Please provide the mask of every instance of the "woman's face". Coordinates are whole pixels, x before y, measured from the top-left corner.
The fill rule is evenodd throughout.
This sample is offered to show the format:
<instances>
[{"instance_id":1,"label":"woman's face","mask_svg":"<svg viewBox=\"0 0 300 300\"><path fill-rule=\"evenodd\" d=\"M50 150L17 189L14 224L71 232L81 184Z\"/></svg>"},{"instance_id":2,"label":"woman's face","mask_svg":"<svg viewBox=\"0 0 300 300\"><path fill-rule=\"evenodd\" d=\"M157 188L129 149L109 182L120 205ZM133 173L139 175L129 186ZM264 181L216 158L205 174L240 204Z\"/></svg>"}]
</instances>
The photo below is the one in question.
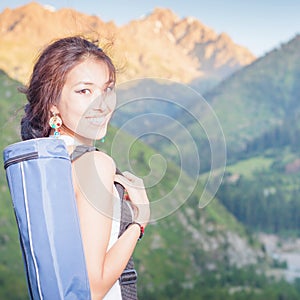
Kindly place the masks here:
<instances>
[{"instance_id":1,"label":"woman's face","mask_svg":"<svg viewBox=\"0 0 300 300\"><path fill-rule=\"evenodd\" d=\"M74 67L67 75L65 84L62 91L61 98L56 108L62 119L64 125L76 133L76 138L84 142L87 140L97 140L103 138L106 134L108 123L115 108L116 104L116 95L114 89L114 82L109 82L109 69L105 63L91 58L88 58Z\"/></svg>"}]
</instances>

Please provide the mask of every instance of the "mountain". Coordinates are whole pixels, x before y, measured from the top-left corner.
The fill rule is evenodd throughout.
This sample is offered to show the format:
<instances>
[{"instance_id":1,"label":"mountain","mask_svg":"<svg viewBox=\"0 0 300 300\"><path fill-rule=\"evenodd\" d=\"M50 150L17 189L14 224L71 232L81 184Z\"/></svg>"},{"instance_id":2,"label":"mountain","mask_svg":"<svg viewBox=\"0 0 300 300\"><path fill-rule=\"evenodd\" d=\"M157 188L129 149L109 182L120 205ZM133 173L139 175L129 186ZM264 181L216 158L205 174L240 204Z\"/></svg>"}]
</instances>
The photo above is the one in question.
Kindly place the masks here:
<instances>
[{"instance_id":1,"label":"mountain","mask_svg":"<svg viewBox=\"0 0 300 300\"><path fill-rule=\"evenodd\" d=\"M88 16L75 11L71 9L62 9L58 11L54 11L37 3L33 2L26 5L12 10L8 8L3 11L0 15L0 26L1 36L0 40L1 46L1 51L0 68L6 71L11 77L22 81L27 82L34 58L39 50L47 43L57 38L75 33L75 31L79 34L96 31L101 34L102 30L109 33L116 28L113 23L105 23L95 16Z\"/></svg>"},{"instance_id":2,"label":"mountain","mask_svg":"<svg viewBox=\"0 0 300 300\"><path fill-rule=\"evenodd\" d=\"M175 137L180 146L184 146L186 153L193 157L193 144L183 141L187 131L191 135L197 146L202 166L206 172L211 156L211 142L226 144L228 164L246 157L250 157L271 147L279 148L285 145L292 147L294 153L299 146L299 139L300 129L299 122L300 108L299 103L300 91L298 83L300 79L300 34L296 37L265 55L242 69L237 71L201 97L197 92L182 85L171 83L162 84L163 81L147 80L136 81L135 87L124 85L125 89L120 91L120 99L133 99L137 98L141 101L135 101L133 105L121 106L112 121L119 126L125 126L128 131L135 135L141 126L145 132L167 132L169 137ZM134 122L128 122L134 117L141 115L145 116L150 113L158 116L163 114L167 123L162 125L159 121L149 122L138 119L141 123L139 127L135 126ZM158 139L152 140L146 137L148 144L161 151L166 151L174 160L178 161L172 150ZM190 161L184 168L188 171L193 168L194 162ZM178 123L185 130L178 130ZM134 102L128 100L129 105Z\"/></svg>"},{"instance_id":3,"label":"mountain","mask_svg":"<svg viewBox=\"0 0 300 300\"><path fill-rule=\"evenodd\" d=\"M121 33L120 38L130 36L134 37L133 44L129 44L130 49L128 53L129 62L141 64L147 71L146 76L151 77L155 77L157 67L167 71L172 65L174 69L168 71L177 74L182 73L181 81L188 82L199 77L215 77L219 79L227 76L236 70L252 62L255 58L246 48L236 45L225 32L219 35L196 19L191 17L181 19L168 9L157 8L149 15L137 21L133 21L121 28ZM165 78L172 78L169 73ZM137 52L133 49L142 49Z\"/></svg>"},{"instance_id":4,"label":"mountain","mask_svg":"<svg viewBox=\"0 0 300 300\"><path fill-rule=\"evenodd\" d=\"M299 167L300 127L299 121L300 111L300 90L299 86L300 76L300 35L296 35L293 39L270 52L253 63L232 75L205 96L215 111L222 125L226 141L228 157L227 173L222 186L217 195L223 204L248 228L284 235L298 233L300 227L299 216L300 208L299 193L300 171Z\"/></svg>"},{"instance_id":5,"label":"mountain","mask_svg":"<svg viewBox=\"0 0 300 300\"><path fill-rule=\"evenodd\" d=\"M296 35L293 39L270 52L257 60L248 66L237 72L225 80L216 88L207 93L205 97L212 106L218 117L224 131L228 149L230 153L244 152L252 152L259 143L263 146L263 139L271 146L277 142L278 145L285 143L287 144L296 139L295 133L300 131L298 119L300 111L299 99L300 95L299 81L300 77L300 35ZM273 143L269 143L271 138Z\"/></svg>"},{"instance_id":6,"label":"mountain","mask_svg":"<svg viewBox=\"0 0 300 300\"><path fill-rule=\"evenodd\" d=\"M1 46L0 53L0 67L12 77L26 83L36 52L47 43L56 38L73 34L85 34L98 39L104 43L113 41L113 50L111 54L121 70L119 77L120 82L137 78L148 77L157 77L170 79L187 83L193 81L195 85L200 81L211 81L216 82L256 59L246 48L235 44L226 33L218 34L194 18L189 17L181 19L168 9L158 8L148 15L141 19L133 21L119 28L112 22L105 23L100 18L80 13L71 9L61 9L57 11L33 2L12 10L7 8L0 15L0 42ZM101 11L97 12L101 15Z\"/></svg>"},{"instance_id":7,"label":"mountain","mask_svg":"<svg viewBox=\"0 0 300 300\"><path fill-rule=\"evenodd\" d=\"M168 82L149 80L136 81L131 87L124 85L125 89L119 91L119 99L128 103L119 107L112 121L136 136L141 137L141 127L144 141L171 159L192 175L198 160L200 159L200 173L205 173L213 167L212 163L224 153L222 145L226 142L227 158L227 166L224 180L217 194L222 203L242 222L250 229L272 232L277 234L298 232L300 226L299 217L300 202L298 197L299 191L300 170L299 166L300 128L299 122L300 110L299 100L300 94L299 84L300 78L300 34L293 39L270 52L253 63L232 75L204 96L207 102L191 89ZM195 143L199 157L195 154ZM211 151L215 145L215 153Z\"/></svg>"}]
</instances>

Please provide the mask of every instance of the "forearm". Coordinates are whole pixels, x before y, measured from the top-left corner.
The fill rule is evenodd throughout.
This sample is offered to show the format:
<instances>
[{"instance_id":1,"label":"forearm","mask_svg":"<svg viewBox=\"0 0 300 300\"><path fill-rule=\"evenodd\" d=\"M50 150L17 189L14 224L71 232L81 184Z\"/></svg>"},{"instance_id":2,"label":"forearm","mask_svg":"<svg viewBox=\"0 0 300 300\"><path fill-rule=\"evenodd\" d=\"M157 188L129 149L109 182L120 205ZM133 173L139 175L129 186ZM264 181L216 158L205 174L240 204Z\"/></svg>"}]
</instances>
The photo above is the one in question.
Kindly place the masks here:
<instances>
[{"instance_id":1,"label":"forearm","mask_svg":"<svg viewBox=\"0 0 300 300\"><path fill-rule=\"evenodd\" d=\"M116 242L110 249L106 254L102 271L102 276L100 279L101 282L98 282L96 289L91 289L98 292L97 294L102 296L98 298L100 299L104 296L121 275L125 268L135 248L137 242L140 235L140 229L138 225L132 225L124 232ZM98 299L97 297L92 299Z\"/></svg>"}]
</instances>

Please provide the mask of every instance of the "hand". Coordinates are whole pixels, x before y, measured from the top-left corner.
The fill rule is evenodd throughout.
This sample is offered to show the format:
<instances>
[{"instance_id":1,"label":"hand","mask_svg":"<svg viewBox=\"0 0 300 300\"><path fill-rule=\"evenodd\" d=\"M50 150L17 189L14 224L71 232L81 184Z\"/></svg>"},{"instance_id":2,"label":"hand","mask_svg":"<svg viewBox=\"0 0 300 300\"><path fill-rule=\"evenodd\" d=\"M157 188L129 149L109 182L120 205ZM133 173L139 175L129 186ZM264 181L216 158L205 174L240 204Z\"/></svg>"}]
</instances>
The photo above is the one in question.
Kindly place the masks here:
<instances>
[{"instance_id":1,"label":"hand","mask_svg":"<svg viewBox=\"0 0 300 300\"><path fill-rule=\"evenodd\" d=\"M119 175L115 175L115 181L123 185L128 193L130 200L137 209L138 211L138 215L134 221L139 222L142 226L146 227L150 217L150 211L149 202L144 185L143 180L129 172L126 171L122 173L125 176Z\"/></svg>"}]
</instances>

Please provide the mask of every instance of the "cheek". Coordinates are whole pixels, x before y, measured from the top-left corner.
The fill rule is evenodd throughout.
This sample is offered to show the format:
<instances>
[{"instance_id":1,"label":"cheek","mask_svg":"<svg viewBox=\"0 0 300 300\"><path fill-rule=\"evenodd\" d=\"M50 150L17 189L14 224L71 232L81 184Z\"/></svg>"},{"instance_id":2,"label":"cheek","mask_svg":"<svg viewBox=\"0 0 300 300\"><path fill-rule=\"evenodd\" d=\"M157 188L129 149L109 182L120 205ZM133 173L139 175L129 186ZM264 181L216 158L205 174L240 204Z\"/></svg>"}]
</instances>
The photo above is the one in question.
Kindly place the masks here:
<instances>
[{"instance_id":1,"label":"cheek","mask_svg":"<svg viewBox=\"0 0 300 300\"><path fill-rule=\"evenodd\" d=\"M76 101L72 101L71 99L68 101L62 99L58 105L58 109L63 122L69 128L74 130L74 127L76 127L85 111L86 107L84 107L81 105L76 104Z\"/></svg>"},{"instance_id":2,"label":"cheek","mask_svg":"<svg viewBox=\"0 0 300 300\"><path fill-rule=\"evenodd\" d=\"M108 106L110 110L110 111L114 111L116 107L116 98L115 94L112 98L111 96L111 100L110 98L108 102Z\"/></svg>"}]
</instances>

